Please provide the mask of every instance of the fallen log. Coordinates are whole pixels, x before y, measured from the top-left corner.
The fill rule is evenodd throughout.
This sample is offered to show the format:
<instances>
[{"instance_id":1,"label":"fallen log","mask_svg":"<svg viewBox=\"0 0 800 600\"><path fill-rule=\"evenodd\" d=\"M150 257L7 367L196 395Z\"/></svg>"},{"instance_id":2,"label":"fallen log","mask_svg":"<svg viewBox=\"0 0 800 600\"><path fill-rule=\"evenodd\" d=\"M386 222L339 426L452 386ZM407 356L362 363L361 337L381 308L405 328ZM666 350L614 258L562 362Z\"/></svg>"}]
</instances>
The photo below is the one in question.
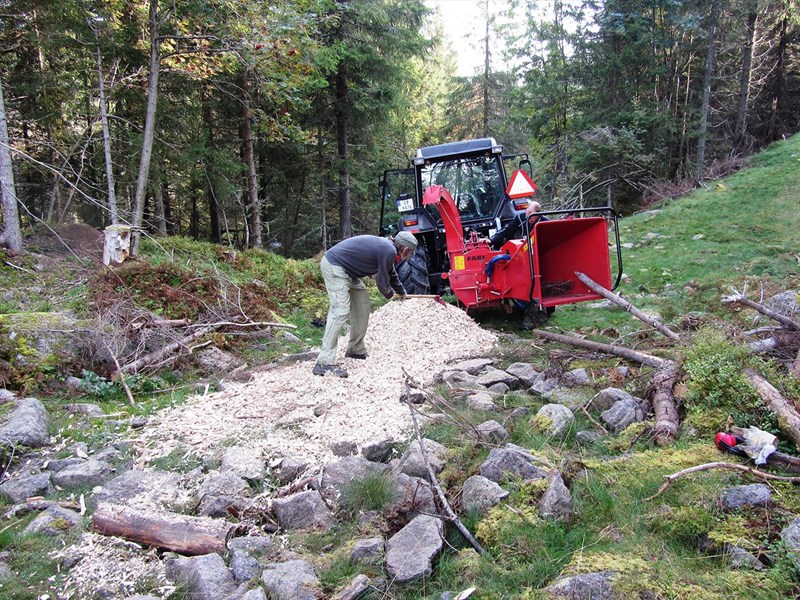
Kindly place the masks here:
<instances>
[{"instance_id":1,"label":"fallen log","mask_svg":"<svg viewBox=\"0 0 800 600\"><path fill-rule=\"evenodd\" d=\"M613 302L621 307L643 322L653 327L671 340L676 341L680 339L678 335L652 316L646 314L618 295L598 284L586 275L580 272L575 272L576 276L593 291L599 295Z\"/></svg>"},{"instance_id":2,"label":"fallen log","mask_svg":"<svg viewBox=\"0 0 800 600\"><path fill-rule=\"evenodd\" d=\"M768 317L780 323L786 328L791 330L800 331L800 324L792 319L774 311L761 304L747 298L745 291L740 293L734 290L734 294L730 296L726 296L722 298L722 303L737 303L747 306Z\"/></svg>"},{"instance_id":3,"label":"fallen log","mask_svg":"<svg viewBox=\"0 0 800 600\"><path fill-rule=\"evenodd\" d=\"M535 329L532 333L548 340L572 345L629 359L655 368L659 368L672 361L647 354L639 352L626 348L565 335L548 332L543 330Z\"/></svg>"},{"instance_id":4,"label":"fallen log","mask_svg":"<svg viewBox=\"0 0 800 600\"><path fill-rule=\"evenodd\" d=\"M169 550L185 555L200 555L214 553L224 555L228 538L232 536L237 526L225 521L150 510L144 511L124 506L104 503L99 505L93 515L91 524L92 530L103 535L121 537L130 541Z\"/></svg>"},{"instance_id":5,"label":"fallen log","mask_svg":"<svg viewBox=\"0 0 800 600\"><path fill-rule=\"evenodd\" d=\"M680 372L675 362L669 361L657 369L653 379L653 394L652 401L655 418L654 432L654 442L660 446L671 444L677 437L679 426L679 417L673 392L674 387L680 376Z\"/></svg>"},{"instance_id":6,"label":"fallen log","mask_svg":"<svg viewBox=\"0 0 800 600\"><path fill-rule=\"evenodd\" d=\"M784 397L776 388L752 369L745 369L744 372L769 409L775 414L778 420L778 425L785 435L793 441L798 449L800 449L800 414L792 403Z\"/></svg>"}]
</instances>

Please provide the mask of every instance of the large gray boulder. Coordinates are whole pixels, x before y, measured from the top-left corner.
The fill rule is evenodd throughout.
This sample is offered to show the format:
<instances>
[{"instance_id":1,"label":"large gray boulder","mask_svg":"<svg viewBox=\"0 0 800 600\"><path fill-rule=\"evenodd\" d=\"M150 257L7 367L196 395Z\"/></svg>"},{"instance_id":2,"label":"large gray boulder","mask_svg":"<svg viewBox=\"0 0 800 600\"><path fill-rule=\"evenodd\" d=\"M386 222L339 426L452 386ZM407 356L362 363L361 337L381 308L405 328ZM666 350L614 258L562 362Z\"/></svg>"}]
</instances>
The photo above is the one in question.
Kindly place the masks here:
<instances>
[{"instance_id":1,"label":"large gray boulder","mask_svg":"<svg viewBox=\"0 0 800 600\"><path fill-rule=\"evenodd\" d=\"M265 566L262 575L262 581L272 600L318 600L322 595L321 585L310 564L302 560L291 560L283 563L270 563Z\"/></svg>"},{"instance_id":2,"label":"large gray boulder","mask_svg":"<svg viewBox=\"0 0 800 600\"><path fill-rule=\"evenodd\" d=\"M230 596L237 590L237 585L231 573L220 556L215 553L188 558L182 557L168 560L165 566L167 577L186 586L187 597L197 600L219 600Z\"/></svg>"},{"instance_id":3,"label":"large gray boulder","mask_svg":"<svg viewBox=\"0 0 800 600\"><path fill-rule=\"evenodd\" d=\"M410 476L428 479L429 477L419 440L415 440L411 442L399 461L399 467L402 472ZM425 438L422 440L428 459L428 461L434 473L437 474L443 469L447 450L444 446L433 440Z\"/></svg>"},{"instance_id":4,"label":"large gray boulder","mask_svg":"<svg viewBox=\"0 0 800 600\"><path fill-rule=\"evenodd\" d=\"M57 505L51 505L43 511L24 529L23 533L37 533L53 537L59 536L80 525L81 521L81 517L78 512L61 507Z\"/></svg>"},{"instance_id":5,"label":"large gray boulder","mask_svg":"<svg viewBox=\"0 0 800 600\"><path fill-rule=\"evenodd\" d=\"M430 514L436 513L436 505L434 499L434 493L428 480L417 477L413 477L401 472L392 475L391 484L393 492L391 501L383 509L383 513L387 515L400 515L409 521L421 513Z\"/></svg>"},{"instance_id":6,"label":"large gray boulder","mask_svg":"<svg viewBox=\"0 0 800 600\"><path fill-rule=\"evenodd\" d=\"M352 579L349 583L331 597L331 600L355 600L363 596L370 589L370 580L365 574L359 574Z\"/></svg>"},{"instance_id":7,"label":"large gray boulder","mask_svg":"<svg viewBox=\"0 0 800 600\"><path fill-rule=\"evenodd\" d=\"M725 510L735 510L743 507L756 506L769 506L771 502L771 492L769 487L764 484L751 484L731 487L724 490L721 501L722 508Z\"/></svg>"},{"instance_id":8,"label":"large gray boulder","mask_svg":"<svg viewBox=\"0 0 800 600\"><path fill-rule=\"evenodd\" d=\"M333 522L333 515L324 502L319 492L315 490L309 490L283 498L275 499L272 506L279 524L283 530L306 529L312 529L328 530Z\"/></svg>"},{"instance_id":9,"label":"large gray boulder","mask_svg":"<svg viewBox=\"0 0 800 600\"><path fill-rule=\"evenodd\" d=\"M563 480L561 475L557 470L553 470L548 473L548 486L541 498L539 502L539 512L542 517L557 520L566 521L571 519L573 515L573 503L571 495Z\"/></svg>"},{"instance_id":10,"label":"large gray boulder","mask_svg":"<svg viewBox=\"0 0 800 600\"><path fill-rule=\"evenodd\" d=\"M48 494L52 488L50 472L34 473L36 474L18 473L13 478L0 485L0 494L15 503L23 502L27 498L35 496L44 496Z\"/></svg>"},{"instance_id":11,"label":"large gray boulder","mask_svg":"<svg viewBox=\"0 0 800 600\"><path fill-rule=\"evenodd\" d=\"M468 478L463 484L461 498L462 507L467 511L474 510L480 513L484 513L507 497L510 494L494 481L480 475L475 475Z\"/></svg>"},{"instance_id":12,"label":"large gray boulder","mask_svg":"<svg viewBox=\"0 0 800 600\"><path fill-rule=\"evenodd\" d=\"M557 439L563 438L574 427L575 419L573 412L567 407L561 404L546 404L540 408L536 415L529 422L530 426L535 426L540 428L549 435Z\"/></svg>"},{"instance_id":13,"label":"large gray boulder","mask_svg":"<svg viewBox=\"0 0 800 600\"><path fill-rule=\"evenodd\" d=\"M468 372L471 375L477 375L486 368L494 363L494 359L490 358L475 358L461 361L449 367L448 370Z\"/></svg>"},{"instance_id":14,"label":"large gray boulder","mask_svg":"<svg viewBox=\"0 0 800 600\"><path fill-rule=\"evenodd\" d=\"M619 433L632 424L644 420L644 413L636 400L632 399L622 399L615 402L610 409L602 412L600 416L601 420L612 433Z\"/></svg>"},{"instance_id":15,"label":"large gray boulder","mask_svg":"<svg viewBox=\"0 0 800 600\"><path fill-rule=\"evenodd\" d=\"M352 562L362 562L376 564L383 560L385 549L385 543L383 537L374 537L370 538L365 538L356 540L351 548L349 557Z\"/></svg>"},{"instance_id":16,"label":"large gray boulder","mask_svg":"<svg viewBox=\"0 0 800 600\"><path fill-rule=\"evenodd\" d=\"M25 446L35 448L50 445L49 426L49 420L47 411L42 403L34 398L25 398L20 401L0 428L0 440L5 440L17 446Z\"/></svg>"},{"instance_id":17,"label":"large gray boulder","mask_svg":"<svg viewBox=\"0 0 800 600\"><path fill-rule=\"evenodd\" d=\"M603 389L594 396L592 400L591 406L600 410L607 410L618 401L623 400L635 400L635 397L620 388L609 387Z\"/></svg>"},{"instance_id":18,"label":"large gray boulder","mask_svg":"<svg viewBox=\"0 0 800 600\"><path fill-rule=\"evenodd\" d=\"M505 448L496 448L491 450L488 456L479 469L479 474L492 481L499 483L504 477L517 476L524 480L535 479L542 479L546 478L546 472L535 465L535 459L527 450L507 444Z\"/></svg>"},{"instance_id":19,"label":"large gray boulder","mask_svg":"<svg viewBox=\"0 0 800 600\"><path fill-rule=\"evenodd\" d=\"M251 489L245 480L232 471L225 471L209 474L199 487L198 492L200 499L198 514L213 517L226 517L231 506L242 510L246 505L245 498L251 496Z\"/></svg>"},{"instance_id":20,"label":"large gray boulder","mask_svg":"<svg viewBox=\"0 0 800 600\"><path fill-rule=\"evenodd\" d=\"M498 406L494 403L494 396L490 393L486 391L478 391L466 397L466 403L469 409L488 412L493 412L498 410Z\"/></svg>"},{"instance_id":21,"label":"large gray boulder","mask_svg":"<svg viewBox=\"0 0 800 600\"><path fill-rule=\"evenodd\" d=\"M131 470L125 472L105 483L102 488L94 493L90 498L90 504L98 506L103 503L108 503L129 506L138 506L146 503L158 508L166 508L178 510L187 509L197 503L194 495L186 491L181 484L181 476L177 473L149 470Z\"/></svg>"},{"instance_id":22,"label":"large gray boulder","mask_svg":"<svg viewBox=\"0 0 800 600\"><path fill-rule=\"evenodd\" d=\"M496 369L490 367L483 373L478 376L477 383L488 388L499 383L505 384L510 389L512 389L518 385L519 381L517 377L503 370Z\"/></svg>"},{"instance_id":23,"label":"large gray boulder","mask_svg":"<svg viewBox=\"0 0 800 600\"><path fill-rule=\"evenodd\" d=\"M360 480L371 474L380 474L386 472L387 466L381 463L370 461L362 456L352 455L330 462L325 466L321 483L323 488L333 488L339 496L355 481Z\"/></svg>"},{"instance_id":24,"label":"large gray boulder","mask_svg":"<svg viewBox=\"0 0 800 600\"><path fill-rule=\"evenodd\" d=\"M111 479L113 475L111 467L107 462L90 459L80 463L69 466L53 474L52 479L53 483L61 488L68 489L80 487L92 487L101 485Z\"/></svg>"},{"instance_id":25,"label":"large gray boulder","mask_svg":"<svg viewBox=\"0 0 800 600\"><path fill-rule=\"evenodd\" d=\"M567 598L571 600L612 600L614 593L612 582L613 572L603 571L602 572L588 573L559 579L556 583L545 589L555 598Z\"/></svg>"},{"instance_id":26,"label":"large gray boulder","mask_svg":"<svg viewBox=\"0 0 800 600\"><path fill-rule=\"evenodd\" d=\"M505 369L506 372L516 377L524 386L529 387L534 383L539 374L539 373L531 363L518 362L510 365Z\"/></svg>"},{"instance_id":27,"label":"large gray boulder","mask_svg":"<svg viewBox=\"0 0 800 600\"><path fill-rule=\"evenodd\" d=\"M783 543L792 556L797 569L800 569L800 518L796 518L786 527L780 533L781 539Z\"/></svg>"},{"instance_id":28,"label":"large gray boulder","mask_svg":"<svg viewBox=\"0 0 800 600\"><path fill-rule=\"evenodd\" d=\"M220 469L223 472L230 471L241 478L250 481L260 481L264 479L266 475L266 464L263 458L261 450L240 446L233 446L225 449L221 462Z\"/></svg>"},{"instance_id":29,"label":"large gray boulder","mask_svg":"<svg viewBox=\"0 0 800 600\"><path fill-rule=\"evenodd\" d=\"M444 542L444 526L441 519L425 515L420 515L389 539L386 545L386 570L396 583L402 583L432 575L432 562L442 549Z\"/></svg>"},{"instance_id":30,"label":"large gray boulder","mask_svg":"<svg viewBox=\"0 0 800 600\"><path fill-rule=\"evenodd\" d=\"M489 420L477 425L475 430L478 437L478 441L481 442L493 444L499 444L507 440L509 436L508 432L501 424L494 420Z\"/></svg>"}]
</instances>

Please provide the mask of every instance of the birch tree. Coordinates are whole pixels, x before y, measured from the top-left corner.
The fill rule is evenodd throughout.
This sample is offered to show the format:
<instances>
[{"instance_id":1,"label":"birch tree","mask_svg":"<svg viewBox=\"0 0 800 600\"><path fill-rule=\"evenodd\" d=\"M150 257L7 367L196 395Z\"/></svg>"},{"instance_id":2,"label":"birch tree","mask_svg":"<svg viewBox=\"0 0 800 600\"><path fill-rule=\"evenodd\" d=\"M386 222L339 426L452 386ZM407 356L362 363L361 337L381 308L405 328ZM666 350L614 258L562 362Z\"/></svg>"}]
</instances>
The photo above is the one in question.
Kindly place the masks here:
<instances>
[{"instance_id":1,"label":"birch tree","mask_svg":"<svg viewBox=\"0 0 800 600\"><path fill-rule=\"evenodd\" d=\"M3 94L2 82L0 80L0 191L3 213L3 229L0 235L0 246L4 246L13 251L20 251L22 247L22 239L17 204L17 200L7 123L6 113Z\"/></svg>"}]
</instances>

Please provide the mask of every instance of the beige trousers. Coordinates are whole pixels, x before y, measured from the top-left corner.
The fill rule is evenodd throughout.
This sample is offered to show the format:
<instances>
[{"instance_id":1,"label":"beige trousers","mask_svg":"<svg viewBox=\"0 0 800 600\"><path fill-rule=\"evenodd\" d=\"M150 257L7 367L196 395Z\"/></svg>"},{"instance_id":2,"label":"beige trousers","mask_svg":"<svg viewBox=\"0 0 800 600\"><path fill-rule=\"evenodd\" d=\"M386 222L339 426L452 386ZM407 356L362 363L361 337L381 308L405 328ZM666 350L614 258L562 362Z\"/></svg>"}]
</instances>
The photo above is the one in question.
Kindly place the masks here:
<instances>
[{"instance_id":1,"label":"beige trousers","mask_svg":"<svg viewBox=\"0 0 800 600\"><path fill-rule=\"evenodd\" d=\"M369 293L360 278L351 278L342 267L330 263L323 256L320 267L329 299L329 307L325 331L317 361L321 365L334 365L336 358L339 335L349 316L351 328L347 352L366 354L364 339L368 324L370 309Z\"/></svg>"}]
</instances>

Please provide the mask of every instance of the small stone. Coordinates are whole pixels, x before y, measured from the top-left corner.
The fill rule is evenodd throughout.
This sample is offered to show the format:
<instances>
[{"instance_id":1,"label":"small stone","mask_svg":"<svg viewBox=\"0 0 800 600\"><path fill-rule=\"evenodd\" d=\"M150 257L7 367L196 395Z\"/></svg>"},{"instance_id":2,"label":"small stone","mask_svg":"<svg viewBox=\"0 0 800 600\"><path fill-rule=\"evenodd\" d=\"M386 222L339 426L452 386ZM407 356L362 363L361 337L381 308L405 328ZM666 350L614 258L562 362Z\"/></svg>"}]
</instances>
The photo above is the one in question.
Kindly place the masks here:
<instances>
[{"instance_id":1,"label":"small stone","mask_svg":"<svg viewBox=\"0 0 800 600\"><path fill-rule=\"evenodd\" d=\"M358 445L352 441L338 441L330 444L330 448L335 457L343 457L358 454Z\"/></svg>"}]
</instances>

